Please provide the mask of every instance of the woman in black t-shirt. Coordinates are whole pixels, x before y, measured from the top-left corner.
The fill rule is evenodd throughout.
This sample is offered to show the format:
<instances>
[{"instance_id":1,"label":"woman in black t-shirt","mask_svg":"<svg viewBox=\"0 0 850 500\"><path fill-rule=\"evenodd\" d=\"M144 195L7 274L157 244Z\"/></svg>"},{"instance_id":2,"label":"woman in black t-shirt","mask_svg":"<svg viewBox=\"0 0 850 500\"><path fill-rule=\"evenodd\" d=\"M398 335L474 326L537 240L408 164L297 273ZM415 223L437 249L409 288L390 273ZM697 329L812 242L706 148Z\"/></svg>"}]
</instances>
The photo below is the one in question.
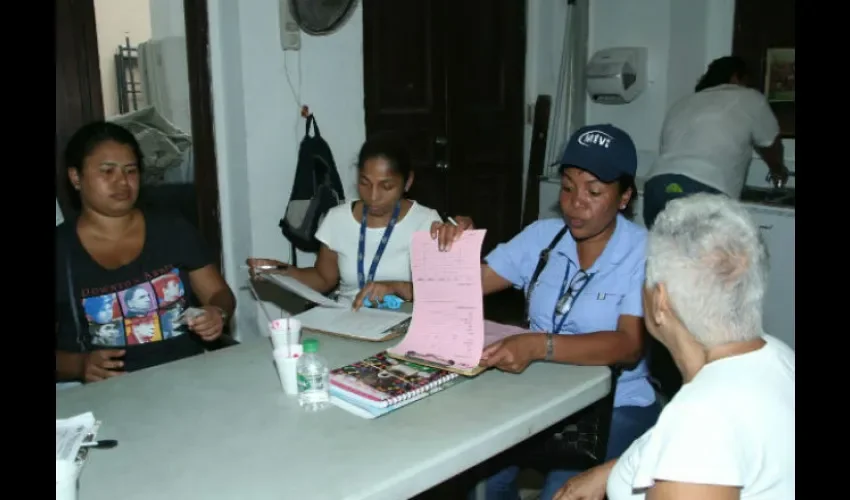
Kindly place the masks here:
<instances>
[{"instance_id":1,"label":"woman in black t-shirt","mask_svg":"<svg viewBox=\"0 0 850 500\"><path fill-rule=\"evenodd\" d=\"M90 382L202 353L205 343L219 338L235 307L234 295L218 271L204 243L195 229L177 216L137 208L143 155L134 136L121 126L106 122L94 122L79 129L69 141L65 154L69 179L80 200L80 216L69 218L57 228L56 296L57 328L56 368L57 379Z\"/></svg>"}]
</instances>

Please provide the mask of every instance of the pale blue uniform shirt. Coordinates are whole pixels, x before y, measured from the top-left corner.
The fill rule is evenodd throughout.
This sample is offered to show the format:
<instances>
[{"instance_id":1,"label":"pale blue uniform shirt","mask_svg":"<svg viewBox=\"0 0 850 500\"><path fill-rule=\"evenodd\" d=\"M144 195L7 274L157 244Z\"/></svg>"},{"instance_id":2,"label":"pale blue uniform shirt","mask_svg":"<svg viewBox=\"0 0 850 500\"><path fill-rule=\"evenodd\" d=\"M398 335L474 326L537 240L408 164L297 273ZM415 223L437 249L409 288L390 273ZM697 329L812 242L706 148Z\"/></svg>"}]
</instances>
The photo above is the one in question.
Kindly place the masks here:
<instances>
[{"instance_id":1,"label":"pale blue uniform shirt","mask_svg":"<svg viewBox=\"0 0 850 500\"><path fill-rule=\"evenodd\" d=\"M575 241L568 231L550 253L548 262L540 275L529 300L530 330L567 335L616 330L620 315L643 317L642 299L645 271L645 252L647 231L618 214L615 230L605 249L586 273L594 275L574 302L559 332L552 331L562 320L562 315L557 315L553 326L553 314L566 276L567 285L581 269ZM508 242L498 245L486 258L487 264L499 275L527 294L530 280L539 260L540 252L548 246L565 223L560 219L545 219L534 222ZM648 366L644 357L634 369L621 373L615 395L615 407L628 406L650 406L655 400L655 392L648 380Z\"/></svg>"}]
</instances>

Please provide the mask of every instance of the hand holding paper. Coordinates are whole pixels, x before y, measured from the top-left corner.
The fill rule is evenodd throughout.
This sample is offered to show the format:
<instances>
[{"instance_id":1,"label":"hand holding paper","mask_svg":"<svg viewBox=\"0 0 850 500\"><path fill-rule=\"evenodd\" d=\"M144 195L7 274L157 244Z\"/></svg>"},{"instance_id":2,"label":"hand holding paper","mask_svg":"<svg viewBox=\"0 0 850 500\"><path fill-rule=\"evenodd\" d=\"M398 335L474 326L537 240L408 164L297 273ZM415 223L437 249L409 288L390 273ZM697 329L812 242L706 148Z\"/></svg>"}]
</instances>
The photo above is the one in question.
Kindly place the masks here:
<instances>
[{"instance_id":1,"label":"hand holding paper","mask_svg":"<svg viewBox=\"0 0 850 500\"><path fill-rule=\"evenodd\" d=\"M545 336L541 334L530 334L524 335L512 335L496 342L485 348L480 361L481 366L494 367L507 372L520 373L526 369L533 360L542 359L545 349Z\"/></svg>"},{"instance_id":2,"label":"hand holding paper","mask_svg":"<svg viewBox=\"0 0 850 500\"><path fill-rule=\"evenodd\" d=\"M472 230L474 227L472 219L465 216L457 216L454 218L449 217L449 223L441 222L433 222L430 230L432 239L436 240L439 251L450 251L453 243L461 237L464 231Z\"/></svg>"}]
</instances>

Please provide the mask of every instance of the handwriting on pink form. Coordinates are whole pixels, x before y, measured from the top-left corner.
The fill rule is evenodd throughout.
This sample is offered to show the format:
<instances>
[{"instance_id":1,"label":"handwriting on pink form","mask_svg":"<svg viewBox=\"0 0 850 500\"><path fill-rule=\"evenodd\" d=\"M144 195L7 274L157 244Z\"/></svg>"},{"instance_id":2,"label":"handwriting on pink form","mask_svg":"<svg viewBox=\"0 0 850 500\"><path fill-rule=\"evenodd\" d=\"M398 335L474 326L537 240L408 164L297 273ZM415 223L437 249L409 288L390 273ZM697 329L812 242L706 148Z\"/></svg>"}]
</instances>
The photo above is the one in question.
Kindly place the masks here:
<instances>
[{"instance_id":1,"label":"handwriting on pink form","mask_svg":"<svg viewBox=\"0 0 850 500\"><path fill-rule=\"evenodd\" d=\"M425 357L451 360L454 367L470 368L478 365L484 345L484 328L481 274L481 251L485 230L466 230L449 252L441 252L427 231L414 233L411 245L411 263L414 292L413 315L408 332L401 343L393 348L394 352L406 353L413 352Z\"/></svg>"}]
</instances>

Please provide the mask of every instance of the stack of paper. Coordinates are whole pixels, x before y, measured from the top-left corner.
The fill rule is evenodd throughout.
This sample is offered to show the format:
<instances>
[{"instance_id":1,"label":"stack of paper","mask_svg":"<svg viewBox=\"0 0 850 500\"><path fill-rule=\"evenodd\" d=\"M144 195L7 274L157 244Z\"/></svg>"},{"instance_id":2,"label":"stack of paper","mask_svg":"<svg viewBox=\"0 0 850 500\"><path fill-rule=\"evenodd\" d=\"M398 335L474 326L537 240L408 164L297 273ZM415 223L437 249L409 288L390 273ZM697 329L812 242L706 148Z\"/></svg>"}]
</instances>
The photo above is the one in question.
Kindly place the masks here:
<instances>
[{"instance_id":1,"label":"stack of paper","mask_svg":"<svg viewBox=\"0 0 850 500\"><path fill-rule=\"evenodd\" d=\"M56 460L65 460L73 462L77 459L82 443L91 439L90 435L95 433L96 427L96 421L91 411L68 419L56 419Z\"/></svg>"},{"instance_id":2,"label":"stack of paper","mask_svg":"<svg viewBox=\"0 0 850 500\"><path fill-rule=\"evenodd\" d=\"M291 277L274 274L263 275L269 281L317 305L317 307L294 316L301 322L302 328L335 335L371 341L383 341L403 335L406 331L411 315L404 312L380 309L364 308L354 312L349 304L337 302L315 291Z\"/></svg>"},{"instance_id":3,"label":"stack of paper","mask_svg":"<svg viewBox=\"0 0 850 500\"><path fill-rule=\"evenodd\" d=\"M70 418L56 420L56 463L66 462L74 465L78 477L86 461L89 449L82 447L82 443L95 440L100 424L90 411Z\"/></svg>"},{"instance_id":4,"label":"stack of paper","mask_svg":"<svg viewBox=\"0 0 850 500\"><path fill-rule=\"evenodd\" d=\"M262 274L264 279L281 287L297 295L310 302L323 307L339 308L344 306L307 286L292 277L278 274Z\"/></svg>"}]
</instances>

